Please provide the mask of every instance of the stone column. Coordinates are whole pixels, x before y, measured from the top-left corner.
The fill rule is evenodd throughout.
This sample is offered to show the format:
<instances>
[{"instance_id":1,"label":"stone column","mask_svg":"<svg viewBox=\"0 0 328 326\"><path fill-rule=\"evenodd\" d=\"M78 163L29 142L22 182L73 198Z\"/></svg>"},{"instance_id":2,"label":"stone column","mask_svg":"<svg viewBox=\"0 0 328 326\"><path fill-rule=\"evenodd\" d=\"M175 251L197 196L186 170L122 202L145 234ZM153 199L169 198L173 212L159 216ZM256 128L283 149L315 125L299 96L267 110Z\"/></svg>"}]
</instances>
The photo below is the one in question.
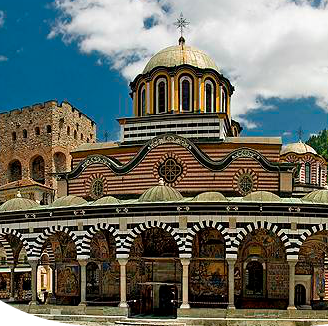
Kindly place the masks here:
<instances>
[{"instance_id":1,"label":"stone column","mask_svg":"<svg viewBox=\"0 0 328 326\"><path fill-rule=\"evenodd\" d=\"M188 296L189 286L189 269L190 259L188 258L180 258L182 266L182 305L181 303L180 309L188 309L190 308Z\"/></svg>"},{"instance_id":2,"label":"stone column","mask_svg":"<svg viewBox=\"0 0 328 326\"><path fill-rule=\"evenodd\" d=\"M15 292L14 273L15 265L11 265L13 266L10 266L10 274L11 278L10 283L10 296L9 301L13 301L15 300L14 298Z\"/></svg>"},{"instance_id":3,"label":"stone column","mask_svg":"<svg viewBox=\"0 0 328 326\"><path fill-rule=\"evenodd\" d=\"M128 259L126 258L118 258L118 261L120 265L120 300L119 307L122 308L127 308L128 306L127 302L126 301L126 265L128 261Z\"/></svg>"},{"instance_id":4,"label":"stone column","mask_svg":"<svg viewBox=\"0 0 328 326\"><path fill-rule=\"evenodd\" d=\"M295 266L297 262L296 260L288 260L289 270L289 304L287 309L289 310L293 310L296 309L294 302L295 286Z\"/></svg>"},{"instance_id":5,"label":"stone column","mask_svg":"<svg viewBox=\"0 0 328 326\"><path fill-rule=\"evenodd\" d=\"M228 277L229 287L228 292L229 296L228 309L235 309L234 300L234 268L236 261L237 260L233 258L229 258L227 259L228 265Z\"/></svg>"},{"instance_id":6,"label":"stone column","mask_svg":"<svg viewBox=\"0 0 328 326\"><path fill-rule=\"evenodd\" d=\"M81 278L80 287L81 285L80 292L81 296L80 300L81 300L79 305L81 306L85 306L86 304L86 269L87 261L85 260L78 260L80 266L81 272Z\"/></svg>"},{"instance_id":7,"label":"stone column","mask_svg":"<svg viewBox=\"0 0 328 326\"><path fill-rule=\"evenodd\" d=\"M38 264L38 260L30 260L29 263L31 267L31 283L32 297L32 301L30 301L29 305L34 305L38 304L37 297L37 274Z\"/></svg>"},{"instance_id":8,"label":"stone column","mask_svg":"<svg viewBox=\"0 0 328 326\"><path fill-rule=\"evenodd\" d=\"M51 294L49 294L49 301L47 301L51 304L56 304L56 300L55 291L56 288L55 279L56 266L54 263L53 265L49 265L49 266L51 270Z\"/></svg>"}]
</instances>

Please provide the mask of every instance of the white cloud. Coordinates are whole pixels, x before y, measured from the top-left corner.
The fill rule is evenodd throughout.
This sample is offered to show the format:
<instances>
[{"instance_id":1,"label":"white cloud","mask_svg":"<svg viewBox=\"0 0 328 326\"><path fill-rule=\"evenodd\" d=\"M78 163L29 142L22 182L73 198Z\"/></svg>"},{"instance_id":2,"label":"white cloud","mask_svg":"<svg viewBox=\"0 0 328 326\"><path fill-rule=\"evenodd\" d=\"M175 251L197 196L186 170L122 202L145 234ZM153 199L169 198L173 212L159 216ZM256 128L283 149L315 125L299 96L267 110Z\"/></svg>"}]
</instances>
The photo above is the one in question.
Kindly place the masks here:
<instances>
[{"instance_id":1,"label":"white cloud","mask_svg":"<svg viewBox=\"0 0 328 326\"><path fill-rule=\"evenodd\" d=\"M2 55L0 55L0 62L8 61L8 58L6 56Z\"/></svg>"},{"instance_id":2,"label":"white cloud","mask_svg":"<svg viewBox=\"0 0 328 326\"><path fill-rule=\"evenodd\" d=\"M0 27L2 27L4 23L4 12L0 10Z\"/></svg>"},{"instance_id":3,"label":"white cloud","mask_svg":"<svg viewBox=\"0 0 328 326\"><path fill-rule=\"evenodd\" d=\"M291 136L292 134L293 133L289 131L285 131L285 133L284 131L282 135L285 136Z\"/></svg>"},{"instance_id":4,"label":"white cloud","mask_svg":"<svg viewBox=\"0 0 328 326\"><path fill-rule=\"evenodd\" d=\"M255 109L263 109L263 100L272 97L283 99L296 99L314 96L318 105L328 112L328 11L327 0L294 0L277 0L273 1L261 0L193 0L191 7L189 0L57 0L56 5L62 14L49 36L62 35L66 42L77 41L81 52L88 53L95 51L107 58L112 68L119 70L126 79L130 80L140 73L150 56L165 47L177 43L178 33L173 25L180 12L191 22L185 34L187 43L204 50L214 59L223 72L237 88L233 98L233 113L235 117ZM146 27L144 22L151 17L155 24Z\"/></svg>"}]
</instances>

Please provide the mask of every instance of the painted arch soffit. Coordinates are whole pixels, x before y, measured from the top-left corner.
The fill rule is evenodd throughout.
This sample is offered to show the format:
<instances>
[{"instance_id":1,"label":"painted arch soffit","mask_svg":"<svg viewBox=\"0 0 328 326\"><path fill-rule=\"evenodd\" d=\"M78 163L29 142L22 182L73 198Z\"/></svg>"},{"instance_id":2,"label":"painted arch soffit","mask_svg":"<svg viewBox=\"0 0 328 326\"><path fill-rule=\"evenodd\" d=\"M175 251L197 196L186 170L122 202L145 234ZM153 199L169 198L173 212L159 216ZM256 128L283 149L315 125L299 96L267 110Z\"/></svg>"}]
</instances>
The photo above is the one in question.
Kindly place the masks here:
<instances>
[{"instance_id":1,"label":"painted arch soffit","mask_svg":"<svg viewBox=\"0 0 328 326\"><path fill-rule=\"evenodd\" d=\"M195 145L192 141L177 135L166 134L164 135L158 136L146 143L132 160L125 164L112 157L98 154L88 156L83 160L70 172L57 174L57 179L72 179L76 178L89 166L95 164L103 164L113 171L115 174L122 175L126 174L133 170L154 148L166 144L176 144L183 147L191 153L198 162L206 168L215 172L219 172L224 170L228 166L235 160L242 158L252 158L259 162L264 169L270 172L289 171L294 169L294 164L288 163L278 163L269 161L260 153L256 150L245 147L237 149L228 154L224 159L216 161L212 159Z\"/></svg>"}]
</instances>

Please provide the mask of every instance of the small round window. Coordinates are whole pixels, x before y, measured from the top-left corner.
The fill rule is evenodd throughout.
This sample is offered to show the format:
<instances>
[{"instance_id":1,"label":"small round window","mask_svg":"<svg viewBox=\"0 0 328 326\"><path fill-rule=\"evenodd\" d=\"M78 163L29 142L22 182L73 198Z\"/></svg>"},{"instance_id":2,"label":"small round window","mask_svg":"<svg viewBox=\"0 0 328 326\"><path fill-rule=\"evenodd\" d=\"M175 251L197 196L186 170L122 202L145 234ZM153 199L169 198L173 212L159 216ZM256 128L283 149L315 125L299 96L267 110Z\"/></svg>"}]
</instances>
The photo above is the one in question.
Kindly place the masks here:
<instances>
[{"instance_id":1,"label":"small round window","mask_svg":"<svg viewBox=\"0 0 328 326\"><path fill-rule=\"evenodd\" d=\"M246 173L240 176L238 180L238 187L240 191L243 195L245 195L253 191L254 183L252 176L250 174Z\"/></svg>"},{"instance_id":2,"label":"small round window","mask_svg":"<svg viewBox=\"0 0 328 326\"><path fill-rule=\"evenodd\" d=\"M159 176L163 178L166 183L174 183L177 179L182 173L183 171L182 167L175 159L171 158L168 158L159 166L158 171Z\"/></svg>"},{"instance_id":3,"label":"small round window","mask_svg":"<svg viewBox=\"0 0 328 326\"><path fill-rule=\"evenodd\" d=\"M104 184L102 179L98 178L96 179L94 179L91 184L91 192L90 190L91 196L95 199L97 199L103 196L104 190Z\"/></svg>"}]
</instances>

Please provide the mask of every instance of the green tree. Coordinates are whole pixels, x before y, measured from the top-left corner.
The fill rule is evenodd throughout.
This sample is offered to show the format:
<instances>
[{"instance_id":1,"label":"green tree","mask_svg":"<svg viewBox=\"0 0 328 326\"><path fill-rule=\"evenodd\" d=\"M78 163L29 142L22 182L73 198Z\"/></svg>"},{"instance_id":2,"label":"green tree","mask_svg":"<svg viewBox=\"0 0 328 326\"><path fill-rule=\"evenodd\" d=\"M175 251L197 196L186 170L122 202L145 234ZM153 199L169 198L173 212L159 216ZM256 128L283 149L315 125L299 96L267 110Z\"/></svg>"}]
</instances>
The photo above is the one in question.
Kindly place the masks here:
<instances>
[{"instance_id":1,"label":"green tree","mask_svg":"<svg viewBox=\"0 0 328 326\"><path fill-rule=\"evenodd\" d=\"M310 145L311 147L315 149L318 154L323 156L327 161L328 159L328 131L325 129L324 129L316 135L311 136L306 142L306 144Z\"/></svg>"}]
</instances>

